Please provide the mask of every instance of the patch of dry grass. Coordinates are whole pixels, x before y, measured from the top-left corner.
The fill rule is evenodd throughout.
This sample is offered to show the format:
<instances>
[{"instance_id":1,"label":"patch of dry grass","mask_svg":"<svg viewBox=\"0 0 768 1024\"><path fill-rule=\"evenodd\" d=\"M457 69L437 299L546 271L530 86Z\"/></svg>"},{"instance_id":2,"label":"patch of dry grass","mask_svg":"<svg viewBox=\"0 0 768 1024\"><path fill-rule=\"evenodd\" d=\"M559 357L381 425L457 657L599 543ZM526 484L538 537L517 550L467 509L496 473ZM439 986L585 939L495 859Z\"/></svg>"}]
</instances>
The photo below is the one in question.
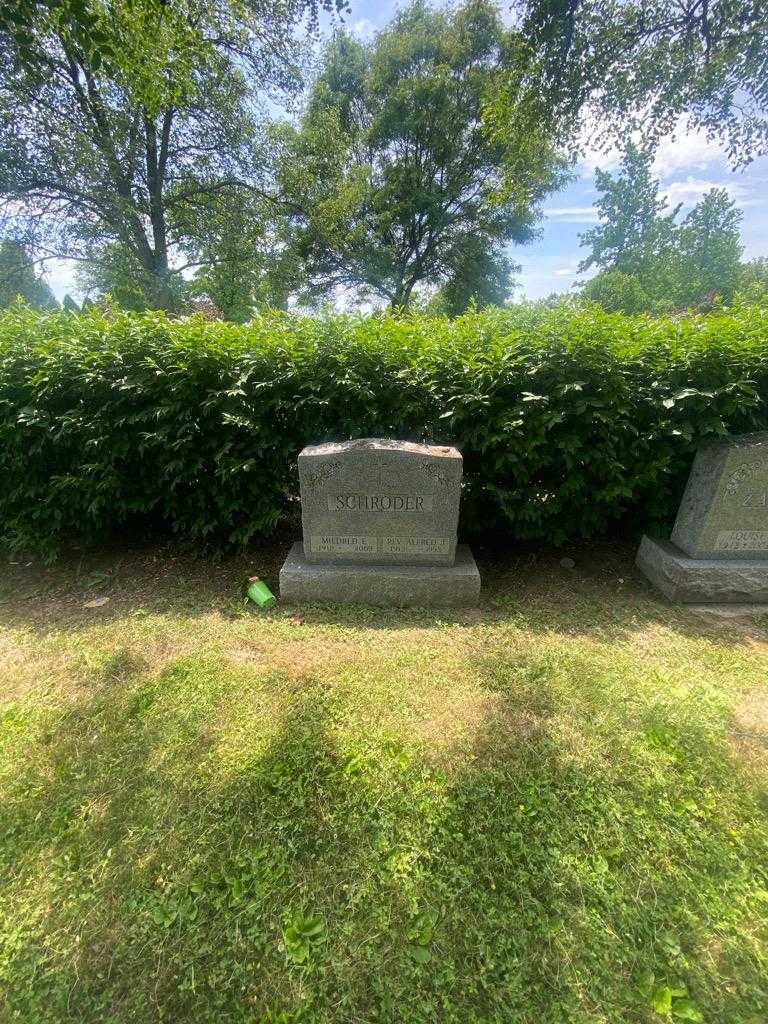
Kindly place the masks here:
<instances>
[{"instance_id":1,"label":"patch of dry grass","mask_svg":"<svg viewBox=\"0 0 768 1024\"><path fill-rule=\"evenodd\" d=\"M768 776L768 678L763 683L750 689L737 704L733 717L731 732L735 746L740 758L746 760L750 770L764 776Z\"/></svg>"}]
</instances>

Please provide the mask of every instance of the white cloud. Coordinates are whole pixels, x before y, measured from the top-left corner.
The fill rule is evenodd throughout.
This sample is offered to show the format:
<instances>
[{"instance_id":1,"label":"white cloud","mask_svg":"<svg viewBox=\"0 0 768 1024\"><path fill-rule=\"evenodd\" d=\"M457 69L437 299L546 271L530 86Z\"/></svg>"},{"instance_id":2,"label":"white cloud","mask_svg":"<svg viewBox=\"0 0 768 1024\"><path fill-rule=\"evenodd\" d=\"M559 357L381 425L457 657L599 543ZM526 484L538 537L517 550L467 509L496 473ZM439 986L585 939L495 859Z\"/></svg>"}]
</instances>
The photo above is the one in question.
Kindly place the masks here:
<instances>
[{"instance_id":1,"label":"white cloud","mask_svg":"<svg viewBox=\"0 0 768 1024\"><path fill-rule=\"evenodd\" d=\"M681 170L694 169L702 169L714 162L724 161L726 152L720 144L707 138L703 132L690 130L683 124L679 124L674 133L662 140L656 151L653 166L653 172L657 177L666 178Z\"/></svg>"},{"instance_id":2,"label":"white cloud","mask_svg":"<svg viewBox=\"0 0 768 1024\"><path fill-rule=\"evenodd\" d=\"M604 171L613 171L619 166L621 157L621 150L612 147L605 152L590 148L585 150L579 162L579 170L585 175L591 177L597 168Z\"/></svg>"},{"instance_id":3,"label":"white cloud","mask_svg":"<svg viewBox=\"0 0 768 1024\"><path fill-rule=\"evenodd\" d=\"M661 140L656 149L653 166L653 172L656 177L665 178L684 170L702 169L715 162L724 163L726 154L724 148L715 141L708 139L702 131L690 129L685 119L681 118L673 132ZM605 171L615 170L619 165L622 153L622 147L614 145L604 152L588 146L580 162L584 172L590 175L598 168ZM643 143L642 133L634 132L626 139L639 145ZM585 131L585 139L592 133Z\"/></svg>"},{"instance_id":4,"label":"white cloud","mask_svg":"<svg viewBox=\"0 0 768 1024\"><path fill-rule=\"evenodd\" d=\"M750 205L746 190L739 182L721 182L697 178L688 176L685 180L671 182L662 189L666 198L668 207L672 207L682 202L683 206L692 206L699 202L705 193L714 188L721 188L727 191L731 199L742 205Z\"/></svg>"},{"instance_id":5,"label":"white cloud","mask_svg":"<svg viewBox=\"0 0 768 1024\"><path fill-rule=\"evenodd\" d=\"M553 207L545 208L544 212L545 216L555 218L564 222L571 223L593 223L598 221L598 217L597 212L594 207L590 206L575 206Z\"/></svg>"},{"instance_id":6,"label":"white cloud","mask_svg":"<svg viewBox=\"0 0 768 1024\"><path fill-rule=\"evenodd\" d=\"M367 41L373 37L377 29L373 22L364 17L355 21L352 25L352 33L358 38Z\"/></svg>"},{"instance_id":7,"label":"white cloud","mask_svg":"<svg viewBox=\"0 0 768 1024\"><path fill-rule=\"evenodd\" d=\"M577 272L577 267L573 266L568 266L559 268L554 271L555 276L560 277L570 277L574 276Z\"/></svg>"}]
</instances>

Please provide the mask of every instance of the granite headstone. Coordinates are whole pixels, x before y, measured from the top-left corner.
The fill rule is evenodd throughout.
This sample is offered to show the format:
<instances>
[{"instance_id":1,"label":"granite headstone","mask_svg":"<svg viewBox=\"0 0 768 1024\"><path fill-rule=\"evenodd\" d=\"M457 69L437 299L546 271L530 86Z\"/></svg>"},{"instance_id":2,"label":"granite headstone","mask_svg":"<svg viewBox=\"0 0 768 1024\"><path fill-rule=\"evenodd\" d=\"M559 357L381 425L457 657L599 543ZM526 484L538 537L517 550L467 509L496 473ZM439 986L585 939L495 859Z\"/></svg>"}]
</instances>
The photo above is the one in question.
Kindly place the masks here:
<instances>
[{"instance_id":1,"label":"granite headstone","mask_svg":"<svg viewBox=\"0 0 768 1024\"><path fill-rule=\"evenodd\" d=\"M468 547L456 545L463 458L455 447L381 439L359 439L305 447L298 457L302 512L303 542L294 544L280 574L281 599L288 602L309 601L357 602L384 605L451 606L477 603L481 579Z\"/></svg>"},{"instance_id":2,"label":"granite headstone","mask_svg":"<svg viewBox=\"0 0 768 1024\"><path fill-rule=\"evenodd\" d=\"M685 602L752 603L768 601L768 431L705 443L697 452L670 539L666 541L643 537L638 555L638 567L671 599Z\"/></svg>"},{"instance_id":3,"label":"granite headstone","mask_svg":"<svg viewBox=\"0 0 768 1024\"><path fill-rule=\"evenodd\" d=\"M758 433L705 444L697 453L671 536L672 542L693 558L768 557L768 433Z\"/></svg>"},{"instance_id":4,"label":"granite headstone","mask_svg":"<svg viewBox=\"0 0 768 1024\"><path fill-rule=\"evenodd\" d=\"M455 448L376 439L364 439L305 447L298 457L305 559L311 562L337 561L376 564L454 564L463 458Z\"/></svg>"}]
</instances>

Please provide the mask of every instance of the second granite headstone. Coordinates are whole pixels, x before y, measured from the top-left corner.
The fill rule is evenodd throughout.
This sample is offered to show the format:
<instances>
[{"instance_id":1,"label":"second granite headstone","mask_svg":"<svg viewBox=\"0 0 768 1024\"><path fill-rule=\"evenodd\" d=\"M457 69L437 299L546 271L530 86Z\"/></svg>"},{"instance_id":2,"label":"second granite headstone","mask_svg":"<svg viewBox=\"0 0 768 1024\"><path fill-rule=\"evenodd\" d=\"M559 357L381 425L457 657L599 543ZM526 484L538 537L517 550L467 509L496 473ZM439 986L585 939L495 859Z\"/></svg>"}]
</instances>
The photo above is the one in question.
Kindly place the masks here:
<instances>
[{"instance_id":1,"label":"second granite headstone","mask_svg":"<svg viewBox=\"0 0 768 1024\"><path fill-rule=\"evenodd\" d=\"M701 447L696 456L671 537L672 542L691 557L728 559L752 556L768 557L768 433L757 433L708 443Z\"/></svg>"},{"instance_id":2,"label":"second granite headstone","mask_svg":"<svg viewBox=\"0 0 768 1024\"><path fill-rule=\"evenodd\" d=\"M638 565L648 578L671 599L684 602L761 603L768 601L768 432L726 438L703 445L697 452L669 542L644 536L638 554Z\"/></svg>"}]
</instances>

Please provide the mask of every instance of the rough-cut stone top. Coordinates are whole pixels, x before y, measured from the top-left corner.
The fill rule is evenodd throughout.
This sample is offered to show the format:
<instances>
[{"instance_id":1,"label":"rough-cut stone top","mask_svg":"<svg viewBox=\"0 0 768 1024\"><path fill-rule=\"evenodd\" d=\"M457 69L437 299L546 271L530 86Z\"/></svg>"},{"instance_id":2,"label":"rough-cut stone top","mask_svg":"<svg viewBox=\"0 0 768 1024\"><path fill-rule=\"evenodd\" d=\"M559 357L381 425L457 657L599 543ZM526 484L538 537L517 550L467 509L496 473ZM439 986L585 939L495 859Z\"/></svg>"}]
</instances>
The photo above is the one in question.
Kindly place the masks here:
<instances>
[{"instance_id":1,"label":"rough-cut stone top","mask_svg":"<svg viewBox=\"0 0 768 1024\"><path fill-rule=\"evenodd\" d=\"M714 440L703 444L696 455L672 534L672 542L687 554L696 558L745 559L768 556L768 431Z\"/></svg>"},{"instance_id":2,"label":"rough-cut stone top","mask_svg":"<svg viewBox=\"0 0 768 1024\"><path fill-rule=\"evenodd\" d=\"M740 435L729 435L725 437L709 440L700 446L699 451L704 452L723 449L734 450L748 449L757 451L762 450L768 455L768 430Z\"/></svg>"},{"instance_id":3,"label":"rough-cut stone top","mask_svg":"<svg viewBox=\"0 0 768 1024\"><path fill-rule=\"evenodd\" d=\"M454 564L462 469L462 454L454 447L375 438L367 438L304 447L298 458L301 491L304 556L310 562L350 562L376 564Z\"/></svg>"},{"instance_id":4,"label":"rough-cut stone top","mask_svg":"<svg viewBox=\"0 0 768 1024\"><path fill-rule=\"evenodd\" d=\"M350 452L365 451L398 451L435 457L451 457L461 459L461 455L456 447L421 444L423 443L386 439L362 438L341 442L330 442L317 445L306 446L300 454L300 458L305 457L326 456Z\"/></svg>"}]
</instances>

